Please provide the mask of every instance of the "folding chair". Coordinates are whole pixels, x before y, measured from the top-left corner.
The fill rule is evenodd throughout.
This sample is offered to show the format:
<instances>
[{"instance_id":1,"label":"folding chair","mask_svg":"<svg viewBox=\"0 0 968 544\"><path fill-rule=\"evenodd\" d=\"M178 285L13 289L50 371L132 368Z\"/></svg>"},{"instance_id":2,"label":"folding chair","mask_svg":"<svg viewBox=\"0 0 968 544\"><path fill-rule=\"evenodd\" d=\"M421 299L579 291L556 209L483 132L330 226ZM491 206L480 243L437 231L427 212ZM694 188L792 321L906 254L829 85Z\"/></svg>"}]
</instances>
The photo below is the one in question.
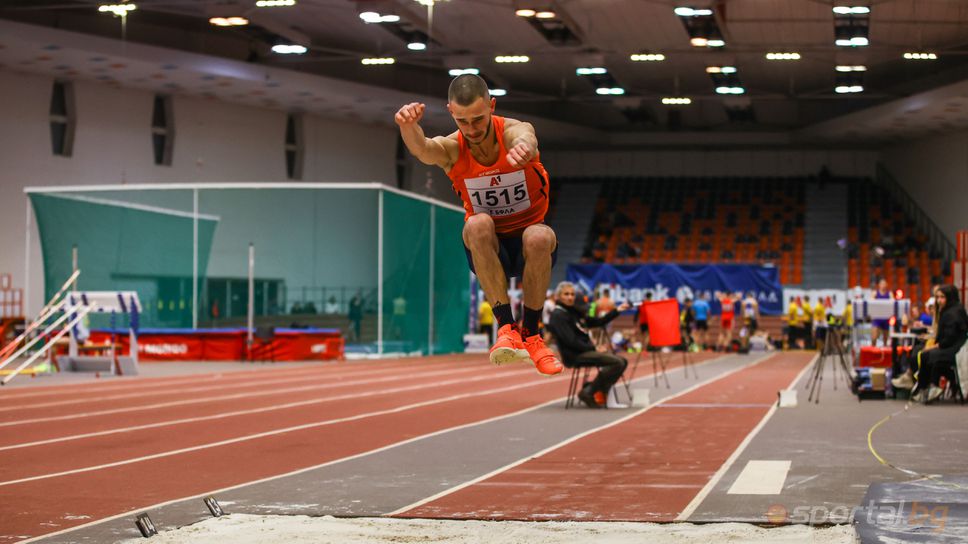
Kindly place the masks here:
<instances>
[{"instance_id":1,"label":"folding chair","mask_svg":"<svg viewBox=\"0 0 968 544\"><path fill-rule=\"evenodd\" d=\"M593 367L586 366L584 367L571 367L572 372L569 386L568 395L566 399L565 410L575 406L578 393L580 389L588 379Z\"/></svg>"}]
</instances>

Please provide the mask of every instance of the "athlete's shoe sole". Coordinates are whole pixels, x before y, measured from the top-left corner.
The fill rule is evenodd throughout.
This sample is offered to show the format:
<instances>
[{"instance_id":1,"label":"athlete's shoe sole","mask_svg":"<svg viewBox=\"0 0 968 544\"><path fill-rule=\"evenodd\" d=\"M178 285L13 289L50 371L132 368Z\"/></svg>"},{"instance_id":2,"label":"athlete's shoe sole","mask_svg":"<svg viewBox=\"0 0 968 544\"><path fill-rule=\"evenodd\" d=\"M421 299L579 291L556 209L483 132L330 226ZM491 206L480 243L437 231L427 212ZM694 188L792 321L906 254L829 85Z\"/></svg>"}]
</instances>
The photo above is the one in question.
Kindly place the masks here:
<instances>
[{"instance_id":1,"label":"athlete's shoe sole","mask_svg":"<svg viewBox=\"0 0 968 544\"><path fill-rule=\"evenodd\" d=\"M509 347L497 347L492 350L489 355L490 362L495 365L504 365L527 361L530 361L530 355L526 349L517 349Z\"/></svg>"}]
</instances>

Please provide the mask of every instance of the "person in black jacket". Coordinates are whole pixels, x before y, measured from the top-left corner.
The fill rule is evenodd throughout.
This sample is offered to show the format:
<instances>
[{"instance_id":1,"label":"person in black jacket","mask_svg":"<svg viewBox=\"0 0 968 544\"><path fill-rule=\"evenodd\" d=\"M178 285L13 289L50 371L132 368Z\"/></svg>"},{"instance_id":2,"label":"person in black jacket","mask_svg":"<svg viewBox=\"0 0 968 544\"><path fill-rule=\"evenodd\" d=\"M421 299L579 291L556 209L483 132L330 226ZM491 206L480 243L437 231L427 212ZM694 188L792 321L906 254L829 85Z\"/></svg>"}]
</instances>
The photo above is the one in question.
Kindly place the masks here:
<instances>
[{"instance_id":1,"label":"person in black jacket","mask_svg":"<svg viewBox=\"0 0 968 544\"><path fill-rule=\"evenodd\" d=\"M915 386L913 366L918 368L917 390L923 394L925 402L932 402L941 396L943 391L940 387L940 377L945 376L950 382L953 377L955 357L968 338L968 315L960 302L957 289L951 285L944 285L934 293L939 314L934 342L921 349L919 355L912 350L912 360L906 373L893 380L891 384L900 389L910 389ZM916 362L919 357L920 367Z\"/></svg>"},{"instance_id":2,"label":"person in black jacket","mask_svg":"<svg viewBox=\"0 0 968 544\"><path fill-rule=\"evenodd\" d=\"M968 316L964 307L960 302L957 288L952 285L945 285L940 288L936 303L940 311L936 339L936 343L932 346L924 349L921 354L921 367L919 378L929 380L924 383L928 385L926 402L932 402L941 396L943 391L940 387L940 379L943 375L951 383L955 369L955 356L964 344L968 338Z\"/></svg>"},{"instance_id":3,"label":"person in black jacket","mask_svg":"<svg viewBox=\"0 0 968 544\"><path fill-rule=\"evenodd\" d=\"M575 286L570 282L560 282L555 290L556 308L552 313L548 325L548 329L554 338L559 350L563 364L569 368L593 366L599 369L596 379L584 385L578 394L579 400L591 408L605 407L607 391L620 379L628 364L625 359L608 352L606 348L596 349L587 332L588 328L603 326L615 318L630 306L624 302L615 309L600 317L593 317L575 304Z\"/></svg>"}]
</instances>

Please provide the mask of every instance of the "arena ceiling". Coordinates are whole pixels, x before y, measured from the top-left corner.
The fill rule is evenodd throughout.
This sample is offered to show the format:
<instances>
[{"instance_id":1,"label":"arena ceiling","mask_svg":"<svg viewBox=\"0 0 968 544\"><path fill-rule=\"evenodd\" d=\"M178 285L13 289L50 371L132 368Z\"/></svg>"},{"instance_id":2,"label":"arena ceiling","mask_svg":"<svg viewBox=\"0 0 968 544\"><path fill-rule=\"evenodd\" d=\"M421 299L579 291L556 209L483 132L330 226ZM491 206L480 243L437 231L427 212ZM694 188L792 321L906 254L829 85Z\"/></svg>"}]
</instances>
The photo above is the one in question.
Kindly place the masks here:
<instances>
[{"instance_id":1,"label":"arena ceiling","mask_svg":"<svg viewBox=\"0 0 968 544\"><path fill-rule=\"evenodd\" d=\"M940 0L556 0L437 0L432 7L410 0L298 0L290 7L255 7L255 0L134 0L138 7L125 18L124 38L130 43L148 44L317 75L388 91L393 96L443 97L452 68L476 68L494 86L508 91L498 102L502 111L521 112L575 126L612 133L687 131L794 131L968 79L968 1ZM0 18L116 39L122 38L121 18L97 11L98 0L0 0ZM943 114L926 130L968 127L968 114L961 109L968 93L957 93L930 115ZM388 103L376 110L365 100L349 107L359 119L389 119ZM306 45L310 50L304 55L277 55L269 48L280 40ZM216 27L209 22L211 17L245 16L248 26ZM396 23L366 23L359 15L367 11L400 17ZM555 17L539 21L515 15L522 8L553 11ZM847 34L868 37L868 46L841 47L834 42ZM303 102L280 95L272 98L279 108L307 109ZM868 6L869 14L837 16L834 6ZM723 40L722 47L697 47L690 44L695 36ZM584 76L575 74L578 67L606 68L608 75ZM393 65L363 65L361 58L394 57ZM633 62L632 54L662 54L665 61ZM496 56L527 55L528 63L497 63ZM800 60L768 60L767 53L799 53ZM904 53L933 52L937 60L908 60ZM709 75L710 66L735 66L735 74ZM664 105L662 98L690 97L690 105ZM598 86L622 87L623 95L600 95ZM675 8L688 7L710 15L682 17ZM743 87L743 94L718 94L716 88L726 86ZM841 94L834 91L840 85L864 87L862 92ZM867 67L860 73L837 72L837 65ZM424 40L429 46L420 52L409 49L408 42ZM190 93L195 83L179 82ZM209 83L199 78L199 89Z\"/></svg>"}]
</instances>

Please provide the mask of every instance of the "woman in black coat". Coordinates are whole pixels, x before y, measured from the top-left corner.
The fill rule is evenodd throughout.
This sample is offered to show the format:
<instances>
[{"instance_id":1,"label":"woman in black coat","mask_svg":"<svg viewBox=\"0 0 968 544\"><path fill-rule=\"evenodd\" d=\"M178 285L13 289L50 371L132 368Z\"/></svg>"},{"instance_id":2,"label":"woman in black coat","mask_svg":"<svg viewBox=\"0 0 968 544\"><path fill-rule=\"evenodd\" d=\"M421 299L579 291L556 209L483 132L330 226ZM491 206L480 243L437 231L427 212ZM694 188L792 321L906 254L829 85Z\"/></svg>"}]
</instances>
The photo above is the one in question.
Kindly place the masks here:
<instances>
[{"instance_id":1,"label":"woman in black coat","mask_svg":"<svg viewBox=\"0 0 968 544\"><path fill-rule=\"evenodd\" d=\"M935 344L921 351L919 381L928 388L926 402L931 402L940 397L943 391L940 387L940 380L943 375L951 384L955 370L955 356L968 339L968 315L960 301L957 289L952 285L946 285L940 288L936 304L940 311Z\"/></svg>"}]
</instances>

